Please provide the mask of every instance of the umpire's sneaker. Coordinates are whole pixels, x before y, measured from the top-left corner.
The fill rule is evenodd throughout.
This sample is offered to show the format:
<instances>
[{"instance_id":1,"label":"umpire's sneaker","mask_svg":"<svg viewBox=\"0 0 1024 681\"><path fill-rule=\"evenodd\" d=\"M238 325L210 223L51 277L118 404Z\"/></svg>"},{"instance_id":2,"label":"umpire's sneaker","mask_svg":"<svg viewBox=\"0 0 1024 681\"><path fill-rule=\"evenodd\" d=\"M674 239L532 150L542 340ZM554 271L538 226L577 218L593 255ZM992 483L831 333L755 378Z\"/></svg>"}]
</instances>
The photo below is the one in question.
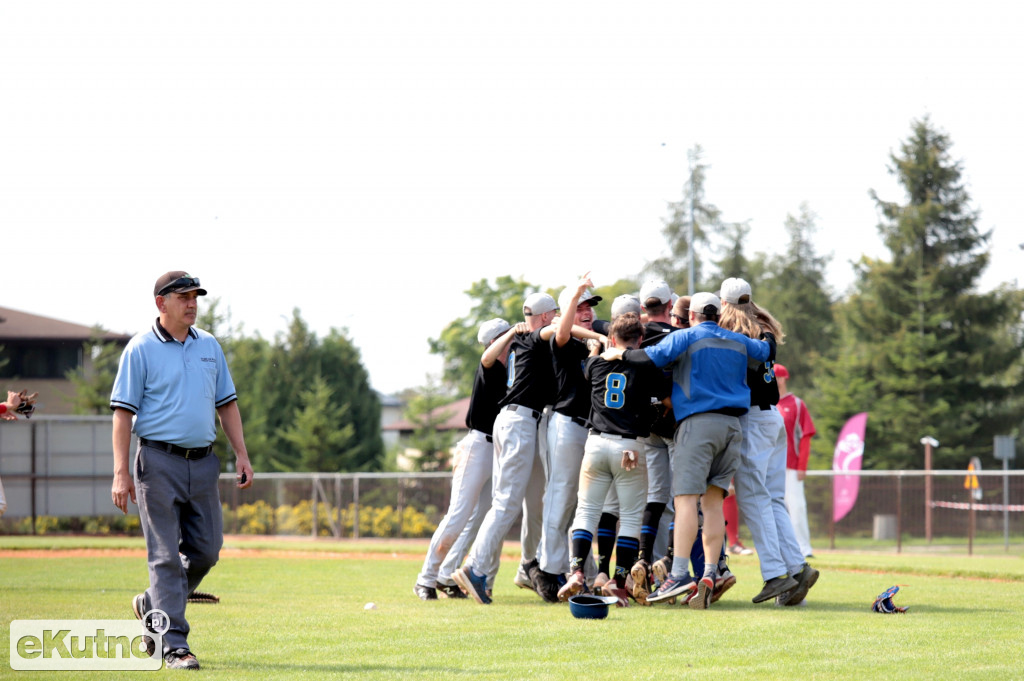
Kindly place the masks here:
<instances>
[{"instance_id":1,"label":"umpire's sneaker","mask_svg":"<svg viewBox=\"0 0 1024 681\"><path fill-rule=\"evenodd\" d=\"M448 584L438 581L437 584L436 589L445 595L448 599L465 599L469 597L455 584Z\"/></svg>"},{"instance_id":2,"label":"umpire's sneaker","mask_svg":"<svg viewBox=\"0 0 1024 681\"><path fill-rule=\"evenodd\" d=\"M417 583L414 587L414 594L423 601L436 600L438 599L436 588L423 585Z\"/></svg>"},{"instance_id":3,"label":"umpire's sneaker","mask_svg":"<svg viewBox=\"0 0 1024 681\"><path fill-rule=\"evenodd\" d=\"M196 670L200 669L199 663L195 656L187 649L180 648L169 652L164 655L164 660L168 669L183 669Z\"/></svg>"},{"instance_id":4,"label":"umpire's sneaker","mask_svg":"<svg viewBox=\"0 0 1024 681\"><path fill-rule=\"evenodd\" d=\"M772 578L766 581L761 591L751 600L755 603L760 603L768 600L788 591L795 589L798 585L798 581L787 575L783 575L778 577Z\"/></svg>"},{"instance_id":5,"label":"umpire's sneaker","mask_svg":"<svg viewBox=\"0 0 1024 681\"><path fill-rule=\"evenodd\" d=\"M135 616L138 620L142 620L147 611L145 605L145 593L140 593L133 598L132 603L132 609Z\"/></svg>"},{"instance_id":6,"label":"umpire's sneaker","mask_svg":"<svg viewBox=\"0 0 1024 681\"><path fill-rule=\"evenodd\" d=\"M514 584L521 589L534 590L532 578L532 574L539 570L539 562L535 559L529 562L521 562L514 578Z\"/></svg>"},{"instance_id":7,"label":"umpire's sneaker","mask_svg":"<svg viewBox=\"0 0 1024 681\"><path fill-rule=\"evenodd\" d=\"M814 568L805 562L800 572L795 575L797 586L793 589L777 596L776 601L777 605L788 606L795 606L804 601L810 588L815 584L820 574L818 570Z\"/></svg>"},{"instance_id":8,"label":"umpire's sneaker","mask_svg":"<svg viewBox=\"0 0 1024 681\"><path fill-rule=\"evenodd\" d=\"M651 603L655 603L669 600L681 596L688 597L697 591L697 583L688 575L682 579L678 579L670 575L656 591L652 593L647 597L647 601Z\"/></svg>"},{"instance_id":9,"label":"umpire's sneaker","mask_svg":"<svg viewBox=\"0 0 1024 681\"><path fill-rule=\"evenodd\" d=\"M477 576L472 570L470 566L464 566L451 575L458 586L477 602L480 604L490 604L492 600L487 591L487 578L484 576Z\"/></svg>"}]
</instances>

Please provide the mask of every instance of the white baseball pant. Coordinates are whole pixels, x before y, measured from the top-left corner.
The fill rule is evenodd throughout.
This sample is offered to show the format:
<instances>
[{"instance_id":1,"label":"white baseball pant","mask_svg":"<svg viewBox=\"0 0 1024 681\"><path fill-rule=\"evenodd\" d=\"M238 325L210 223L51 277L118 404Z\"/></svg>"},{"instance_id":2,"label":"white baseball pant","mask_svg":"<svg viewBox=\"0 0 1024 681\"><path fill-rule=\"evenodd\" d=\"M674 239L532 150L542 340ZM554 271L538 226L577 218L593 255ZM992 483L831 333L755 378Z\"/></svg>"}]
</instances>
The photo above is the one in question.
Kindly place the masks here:
<instances>
[{"instance_id":1,"label":"white baseball pant","mask_svg":"<svg viewBox=\"0 0 1024 681\"><path fill-rule=\"evenodd\" d=\"M587 428L575 422L568 416L554 412L549 416L547 434L547 468L548 474L543 503L543 530L540 549L539 565L542 570L551 574L566 574L569 569L569 530L577 503L580 475L588 433Z\"/></svg>"},{"instance_id":2,"label":"white baseball pant","mask_svg":"<svg viewBox=\"0 0 1024 681\"><path fill-rule=\"evenodd\" d=\"M494 443L496 462L493 478L492 501L467 560L476 573L491 578L496 575L500 565L501 551L505 537L518 517L522 506L524 530L533 519L527 516L537 516L535 523L540 523L540 509L528 509L524 504L529 487L536 487L539 479L540 489L529 489L534 499L543 495L543 469L537 449L538 423L531 410L509 404L499 412L494 425Z\"/></svg>"},{"instance_id":3,"label":"white baseball pant","mask_svg":"<svg viewBox=\"0 0 1024 681\"><path fill-rule=\"evenodd\" d=\"M806 557L813 554L811 544L804 484L805 480L798 480L798 470L787 468L785 472L785 501L801 553Z\"/></svg>"},{"instance_id":4,"label":"white baseball pant","mask_svg":"<svg viewBox=\"0 0 1024 681\"><path fill-rule=\"evenodd\" d=\"M449 506L446 514L435 531L416 583L426 586L435 586L441 565L451 553L464 529L469 526L475 514L479 516L477 527L482 523L483 515L476 511L485 497L489 506L493 459L493 445L490 437L481 431L471 430L458 444L456 450L456 465L452 480L452 486Z\"/></svg>"}]
</instances>

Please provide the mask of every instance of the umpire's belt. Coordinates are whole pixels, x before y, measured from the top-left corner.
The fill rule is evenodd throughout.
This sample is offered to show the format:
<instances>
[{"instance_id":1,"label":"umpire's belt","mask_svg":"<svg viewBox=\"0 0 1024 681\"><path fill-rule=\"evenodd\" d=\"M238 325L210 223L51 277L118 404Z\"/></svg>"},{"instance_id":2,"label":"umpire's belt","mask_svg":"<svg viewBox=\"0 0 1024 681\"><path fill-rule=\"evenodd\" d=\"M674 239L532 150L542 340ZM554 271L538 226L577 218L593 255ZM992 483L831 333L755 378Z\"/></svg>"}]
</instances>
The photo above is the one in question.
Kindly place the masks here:
<instances>
[{"instance_id":1,"label":"umpire's belt","mask_svg":"<svg viewBox=\"0 0 1024 681\"><path fill-rule=\"evenodd\" d=\"M533 417L534 419L539 421L542 415L541 412L519 405L514 404L510 404L505 407L509 410L520 413L527 414Z\"/></svg>"},{"instance_id":2,"label":"umpire's belt","mask_svg":"<svg viewBox=\"0 0 1024 681\"><path fill-rule=\"evenodd\" d=\"M176 455L189 460L194 460L204 458L213 451L213 444L202 447L192 448L186 448L170 443L140 438L140 442L144 446L150 447Z\"/></svg>"}]
</instances>

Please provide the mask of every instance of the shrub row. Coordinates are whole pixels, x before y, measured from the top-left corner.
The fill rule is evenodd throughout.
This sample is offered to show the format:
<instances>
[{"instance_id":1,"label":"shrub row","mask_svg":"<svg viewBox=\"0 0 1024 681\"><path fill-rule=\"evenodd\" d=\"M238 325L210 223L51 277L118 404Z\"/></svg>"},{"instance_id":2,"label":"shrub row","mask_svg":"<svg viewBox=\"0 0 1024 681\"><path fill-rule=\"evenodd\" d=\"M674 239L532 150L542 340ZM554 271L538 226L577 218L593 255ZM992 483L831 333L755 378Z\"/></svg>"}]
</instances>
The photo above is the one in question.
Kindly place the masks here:
<instances>
[{"instance_id":1,"label":"shrub row","mask_svg":"<svg viewBox=\"0 0 1024 681\"><path fill-rule=\"evenodd\" d=\"M294 505L284 505L274 508L262 499L253 503L240 505L233 511L225 504L223 510L225 531L239 534L312 536L313 509L311 500L304 500ZM427 509L427 513L408 506L401 511L389 505L378 507L359 506L359 537L430 537L437 525L429 520L428 513L434 513L436 509ZM347 537L354 536L356 509L354 503L340 509L319 504L317 508L317 536L332 536L332 522L340 525L341 535Z\"/></svg>"},{"instance_id":2,"label":"shrub row","mask_svg":"<svg viewBox=\"0 0 1024 681\"><path fill-rule=\"evenodd\" d=\"M234 510L223 504L223 524L225 533L264 535L283 535L312 536L313 508L310 500L303 500L296 504L273 507L265 501L260 500L253 503L240 505ZM424 512L406 506L401 512L389 505L381 507L360 506L359 511L359 536L364 537L405 537L409 538L430 537L437 525L428 519L437 509L429 508ZM36 516L36 534L141 535L140 521L137 515L110 516L70 517ZM332 536L331 524L340 522L342 536L353 537L356 512L354 503L340 509L319 504L317 510L317 535ZM32 534L32 519L28 517L19 519L0 519L0 534Z\"/></svg>"}]
</instances>

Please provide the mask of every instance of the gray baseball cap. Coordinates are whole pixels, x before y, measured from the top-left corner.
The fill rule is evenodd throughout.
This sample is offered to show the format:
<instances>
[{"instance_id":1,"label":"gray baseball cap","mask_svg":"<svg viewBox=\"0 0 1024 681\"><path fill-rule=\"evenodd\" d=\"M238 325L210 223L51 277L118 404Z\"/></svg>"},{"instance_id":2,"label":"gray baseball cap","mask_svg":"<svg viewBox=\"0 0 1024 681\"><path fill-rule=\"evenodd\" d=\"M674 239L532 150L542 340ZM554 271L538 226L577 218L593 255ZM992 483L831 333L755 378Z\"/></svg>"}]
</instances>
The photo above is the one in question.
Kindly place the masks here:
<instances>
[{"instance_id":1,"label":"gray baseball cap","mask_svg":"<svg viewBox=\"0 0 1024 681\"><path fill-rule=\"evenodd\" d=\"M632 312L638 315L642 314L642 307L639 300L635 296L628 294L624 294L615 298L611 307L611 318L613 321L618 317L625 313Z\"/></svg>"},{"instance_id":2,"label":"gray baseball cap","mask_svg":"<svg viewBox=\"0 0 1024 681\"><path fill-rule=\"evenodd\" d=\"M528 296L524 302L524 315L540 315L555 310L559 309L557 304L553 297L546 293L538 292Z\"/></svg>"},{"instance_id":3,"label":"gray baseball cap","mask_svg":"<svg viewBox=\"0 0 1024 681\"><path fill-rule=\"evenodd\" d=\"M483 323L479 328L477 337L479 342L485 345L489 345L494 340L503 334L510 328L510 324L505 320L498 318L494 318Z\"/></svg>"},{"instance_id":4,"label":"gray baseball cap","mask_svg":"<svg viewBox=\"0 0 1024 681\"><path fill-rule=\"evenodd\" d=\"M700 314L717 316L720 312L721 308L721 301L715 294L708 292L699 292L692 297L690 303L690 311ZM709 312L708 308L712 308Z\"/></svg>"},{"instance_id":5,"label":"gray baseball cap","mask_svg":"<svg viewBox=\"0 0 1024 681\"><path fill-rule=\"evenodd\" d=\"M673 293L669 285L663 280L649 280L641 286L639 298L641 303L645 304L649 299L654 298L660 301L661 305L671 301Z\"/></svg>"},{"instance_id":6,"label":"gray baseball cap","mask_svg":"<svg viewBox=\"0 0 1024 681\"><path fill-rule=\"evenodd\" d=\"M750 302L752 294L750 284L742 278L729 278L722 282L720 293L721 300L733 304L742 304Z\"/></svg>"}]
</instances>

